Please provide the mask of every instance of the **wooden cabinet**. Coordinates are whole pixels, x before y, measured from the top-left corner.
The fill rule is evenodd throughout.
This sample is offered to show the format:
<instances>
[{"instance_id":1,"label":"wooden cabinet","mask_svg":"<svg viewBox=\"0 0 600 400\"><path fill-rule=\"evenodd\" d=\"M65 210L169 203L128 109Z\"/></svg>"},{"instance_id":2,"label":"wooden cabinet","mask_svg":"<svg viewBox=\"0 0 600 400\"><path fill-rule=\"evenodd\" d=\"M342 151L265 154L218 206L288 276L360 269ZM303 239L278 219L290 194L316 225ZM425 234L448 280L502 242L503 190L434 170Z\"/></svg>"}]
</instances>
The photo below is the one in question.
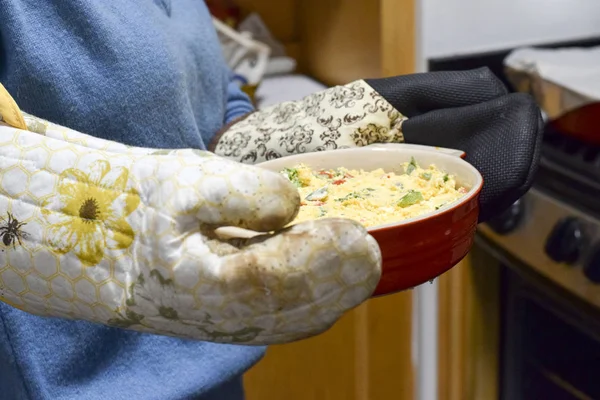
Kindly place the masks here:
<instances>
[{"instance_id":1,"label":"wooden cabinet","mask_svg":"<svg viewBox=\"0 0 600 400\"><path fill-rule=\"evenodd\" d=\"M355 79L397 75L414 72L416 63L415 52L416 47L415 32L415 0L235 0L245 13L255 11L259 13L275 37L285 45L289 55L297 59L299 66L299 72L309 75L322 82L331 85L347 83Z\"/></svg>"},{"instance_id":2,"label":"wooden cabinet","mask_svg":"<svg viewBox=\"0 0 600 400\"><path fill-rule=\"evenodd\" d=\"M397 295L371 300L345 316L329 331L317 337L291 344L270 347L264 359L245 376L247 400L356 400L413 399L413 372L411 356L411 292L406 292Z\"/></svg>"},{"instance_id":3,"label":"wooden cabinet","mask_svg":"<svg viewBox=\"0 0 600 400\"><path fill-rule=\"evenodd\" d=\"M371 300L349 313L329 331L317 337L296 343L270 347L265 358L245 376L247 400L413 400L414 375L411 349L412 291L398 294ZM414 0L236 0L245 12L257 11L276 37L285 44L289 54L298 60L299 71L329 85L342 84L361 78L370 78L410 73L415 71Z\"/></svg>"},{"instance_id":4,"label":"wooden cabinet","mask_svg":"<svg viewBox=\"0 0 600 400\"><path fill-rule=\"evenodd\" d=\"M439 315L438 400L490 400L498 398L499 376L500 304L500 271L501 267L497 261L475 246L467 257L457 266L439 278Z\"/></svg>"}]
</instances>

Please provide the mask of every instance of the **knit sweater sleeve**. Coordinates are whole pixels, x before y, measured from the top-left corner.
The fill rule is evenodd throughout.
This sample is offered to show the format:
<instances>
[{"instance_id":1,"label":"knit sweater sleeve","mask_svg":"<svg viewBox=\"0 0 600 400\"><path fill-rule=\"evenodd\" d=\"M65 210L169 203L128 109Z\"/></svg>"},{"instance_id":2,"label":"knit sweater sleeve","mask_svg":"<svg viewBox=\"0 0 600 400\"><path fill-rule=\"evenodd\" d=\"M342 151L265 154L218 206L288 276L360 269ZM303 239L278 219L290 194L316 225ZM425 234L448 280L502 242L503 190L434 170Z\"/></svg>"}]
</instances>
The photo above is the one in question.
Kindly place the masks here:
<instances>
[{"instance_id":1,"label":"knit sweater sleeve","mask_svg":"<svg viewBox=\"0 0 600 400\"><path fill-rule=\"evenodd\" d=\"M227 90L227 100L224 124L228 124L233 120L253 111L255 110L250 100L249 96L244 93L239 86L239 83L233 80L233 73L231 76Z\"/></svg>"}]
</instances>

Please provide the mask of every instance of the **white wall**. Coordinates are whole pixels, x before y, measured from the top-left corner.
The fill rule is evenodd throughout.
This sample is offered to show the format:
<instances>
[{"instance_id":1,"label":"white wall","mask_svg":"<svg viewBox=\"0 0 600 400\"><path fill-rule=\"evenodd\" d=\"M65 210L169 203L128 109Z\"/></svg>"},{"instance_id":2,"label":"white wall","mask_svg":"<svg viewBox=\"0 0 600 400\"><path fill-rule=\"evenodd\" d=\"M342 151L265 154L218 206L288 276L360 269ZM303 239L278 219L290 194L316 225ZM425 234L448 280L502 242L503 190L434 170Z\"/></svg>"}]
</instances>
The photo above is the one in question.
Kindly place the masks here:
<instances>
[{"instance_id":1,"label":"white wall","mask_svg":"<svg viewBox=\"0 0 600 400\"><path fill-rule=\"evenodd\" d=\"M421 0L420 6L422 55L426 58L451 56L452 55L505 49L527 44L550 43L596 36L600 36L600 0Z\"/></svg>"}]
</instances>

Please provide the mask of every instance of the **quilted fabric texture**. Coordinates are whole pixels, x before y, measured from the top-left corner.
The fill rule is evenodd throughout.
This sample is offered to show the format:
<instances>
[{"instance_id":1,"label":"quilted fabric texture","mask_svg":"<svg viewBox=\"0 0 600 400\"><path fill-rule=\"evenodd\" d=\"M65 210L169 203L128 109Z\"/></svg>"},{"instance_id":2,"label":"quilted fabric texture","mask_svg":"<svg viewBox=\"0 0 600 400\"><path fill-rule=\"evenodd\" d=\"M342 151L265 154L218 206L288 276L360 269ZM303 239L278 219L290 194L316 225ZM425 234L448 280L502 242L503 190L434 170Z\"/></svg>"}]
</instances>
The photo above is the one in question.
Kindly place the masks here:
<instances>
[{"instance_id":1,"label":"quilted fabric texture","mask_svg":"<svg viewBox=\"0 0 600 400\"><path fill-rule=\"evenodd\" d=\"M466 152L466 159L480 171L485 180L480 199L480 222L484 222L503 211L524 194L532 185L539 161L543 131L543 122L539 108L530 96L523 94L509 94L498 78L487 68L468 71L435 72L366 81L391 104L409 118L402 126L405 141L411 143L456 148Z\"/></svg>"},{"instance_id":2,"label":"quilted fabric texture","mask_svg":"<svg viewBox=\"0 0 600 400\"><path fill-rule=\"evenodd\" d=\"M117 146L122 152L112 152L86 147L33 132L0 124L0 185L4 194L0 199L0 234L3 244L0 254L0 299L16 307L38 315L83 319L128 329L216 342L255 344L282 343L307 337L325 331L346 311L370 297L381 275L381 258L377 244L359 224L345 220L316 221L248 240L221 241L212 234L214 226L231 225L262 231L278 230L295 217L299 202L297 190L281 175L219 158L206 152L176 154ZM111 146L107 141L93 141L94 145ZM25 117L29 124L45 122ZM90 137L77 135L82 141Z\"/></svg>"},{"instance_id":3,"label":"quilted fabric texture","mask_svg":"<svg viewBox=\"0 0 600 400\"><path fill-rule=\"evenodd\" d=\"M365 79L366 83L373 88L389 102L409 118L417 116L434 110L466 106L481 103L508 94L506 87L487 67L473 70L463 71L445 71L411 74L387 78L373 79Z\"/></svg>"},{"instance_id":4,"label":"quilted fabric texture","mask_svg":"<svg viewBox=\"0 0 600 400\"><path fill-rule=\"evenodd\" d=\"M253 113L243 120L236 123L216 139L213 149L216 154L238 161L252 164L289 155L316 151L331 150L368 145L373 143L402 142L403 138L400 128L402 121L406 118L363 81L359 80L346 85L333 87L310 95L299 101L285 102Z\"/></svg>"}]
</instances>

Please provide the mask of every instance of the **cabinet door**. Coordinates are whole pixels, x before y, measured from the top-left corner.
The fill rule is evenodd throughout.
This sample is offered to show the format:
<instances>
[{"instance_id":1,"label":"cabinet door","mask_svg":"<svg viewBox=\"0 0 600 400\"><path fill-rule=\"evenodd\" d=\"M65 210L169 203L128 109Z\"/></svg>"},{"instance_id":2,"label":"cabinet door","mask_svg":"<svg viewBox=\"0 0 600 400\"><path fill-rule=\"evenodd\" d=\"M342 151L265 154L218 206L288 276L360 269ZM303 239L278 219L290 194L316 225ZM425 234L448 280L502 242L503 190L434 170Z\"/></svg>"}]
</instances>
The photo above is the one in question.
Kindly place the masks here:
<instances>
[{"instance_id":1,"label":"cabinet door","mask_svg":"<svg viewBox=\"0 0 600 400\"><path fill-rule=\"evenodd\" d=\"M264 359L246 374L245 381L247 400L409 400L413 398L413 369L411 355L411 291L371 300L346 315L329 331L317 337L290 344L270 347Z\"/></svg>"},{"instance_id":2,"label":"cabinet door","mask_svg":"<svg viewBox=\"0 0 600 400\"><path fill-rule=\"evenodd\" d=\"M465 400L498 399L500 325L500 263L475 244L469 255L453 269L439 278L439 347L438 372L439 376L438 395L439 400Z\"/></svg>"}]
</instances>

